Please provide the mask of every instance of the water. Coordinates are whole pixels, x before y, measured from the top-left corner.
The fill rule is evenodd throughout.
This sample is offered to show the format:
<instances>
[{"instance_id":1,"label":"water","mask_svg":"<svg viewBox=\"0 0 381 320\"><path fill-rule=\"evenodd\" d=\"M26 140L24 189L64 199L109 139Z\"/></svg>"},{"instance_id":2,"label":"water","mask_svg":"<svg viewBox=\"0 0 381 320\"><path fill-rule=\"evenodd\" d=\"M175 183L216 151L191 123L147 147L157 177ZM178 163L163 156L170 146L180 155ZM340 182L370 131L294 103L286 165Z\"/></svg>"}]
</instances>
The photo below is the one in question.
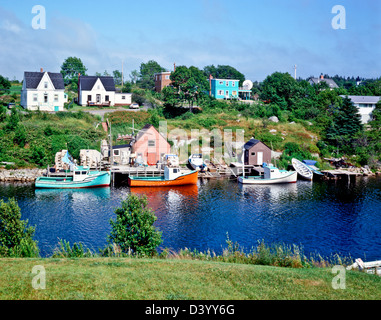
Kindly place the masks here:
<instances>
[{"instance_id":1,"label":"water","mask_svg":"<svg viewBox=\"0 0 381 320\"><path fill-rule=\"evenodd\" d=\"M163 244L161 248L167 247L174 250L185 248L221 252L226 245L227 233L231 240L248 250L263 240L268 244L279 243L302 246L305 254L318 253L325 257L338 253L343 256L360 257L368 261L381 259L381 178L359 178L355 183L331 182L309 182L299 181L295 184L264 186L243 186L234 181L222 180L199 181L198 186L187 186L172 188L138 188L130 189L124 185L110 188L75 190L35 190L32 184L0 184L0 198L5 199L15 196L21 209L23 219L29 219L29 224L36 227L35 239L38 243L42 256L50 256L61 238L72 243L81 242L87 247L95 251L105 247L111 229L109 220L115 218L114 210L130 192L147 195L150 207L154 210L158 218L154 225L162 232Z\"/></svg>"}]
</instances>

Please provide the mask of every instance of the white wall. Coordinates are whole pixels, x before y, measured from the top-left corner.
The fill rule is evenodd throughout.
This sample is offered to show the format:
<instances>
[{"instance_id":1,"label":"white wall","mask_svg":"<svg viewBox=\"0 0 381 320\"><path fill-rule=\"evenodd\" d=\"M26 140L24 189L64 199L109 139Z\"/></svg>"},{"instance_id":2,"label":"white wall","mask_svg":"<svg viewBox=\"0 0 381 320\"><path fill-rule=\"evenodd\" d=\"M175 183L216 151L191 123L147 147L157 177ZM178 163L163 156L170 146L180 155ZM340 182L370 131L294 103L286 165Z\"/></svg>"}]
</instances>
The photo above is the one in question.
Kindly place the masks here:
<instances>
[{"instance_id":1,"label":"white wall","mask_svg":"<svg viewBox=\"0 0 381 320\"><path fill-rule=\"evenodd\" d=\"M130 93L115 93L115 105L130 105L132 100L132 94Z\"/></svg>"}]
</instances>

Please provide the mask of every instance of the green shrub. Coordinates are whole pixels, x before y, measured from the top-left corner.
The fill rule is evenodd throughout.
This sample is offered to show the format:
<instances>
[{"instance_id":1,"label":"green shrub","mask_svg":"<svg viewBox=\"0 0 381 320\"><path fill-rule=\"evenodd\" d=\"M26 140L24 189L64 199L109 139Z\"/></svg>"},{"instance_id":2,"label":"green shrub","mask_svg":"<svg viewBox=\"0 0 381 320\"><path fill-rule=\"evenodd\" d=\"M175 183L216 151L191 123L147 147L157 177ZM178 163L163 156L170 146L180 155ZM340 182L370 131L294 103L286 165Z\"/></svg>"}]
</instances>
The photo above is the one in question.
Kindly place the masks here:
<instances>
[{"instance_id":1,"label":"green shrub","mask_svg":"<svg viewBox=\"0 0 381 320\"><path fill-rule=\"evenodd\" d=\"M145 255L151 256L157 253L157 247L162 243L161 232L157 231L153 225L157 218L151 208L147 208L148 201L146 196L140 197L131 193L126 199L122 201L122 207L115 210L116 216L115 220L109 220L112 227L111 233L108 238L111 247L117 246L118 250L113 249L113 252L119 251L124 254Z\"/></svg>"},{"instance_id":2,"label":"green shrub","mask_svg":"<svg viewBox=\"0 0 381 320\"><path fill-rule=\"evenodd\" d=\"M74 243L72 247L68 241L60 239L58 246L54 251L53 255L51 256L54 258L74 258L91 257L95 256L88 248L85 250L82 243Z\"/></svg>"},{"instance_id":3,"label":"green shrub","mask_svg":"<svg viewBox=\"0 0 381 320\"><path fill-rule=\"evenodd\" d=\"M28 221L21 220L21 212L16 200L12 198L7 203L0 199L0 256L7 257L38 257L39 253L37 242L32 239L35 231L34 227L28 226Z\"/></svg>"}]
</instances>

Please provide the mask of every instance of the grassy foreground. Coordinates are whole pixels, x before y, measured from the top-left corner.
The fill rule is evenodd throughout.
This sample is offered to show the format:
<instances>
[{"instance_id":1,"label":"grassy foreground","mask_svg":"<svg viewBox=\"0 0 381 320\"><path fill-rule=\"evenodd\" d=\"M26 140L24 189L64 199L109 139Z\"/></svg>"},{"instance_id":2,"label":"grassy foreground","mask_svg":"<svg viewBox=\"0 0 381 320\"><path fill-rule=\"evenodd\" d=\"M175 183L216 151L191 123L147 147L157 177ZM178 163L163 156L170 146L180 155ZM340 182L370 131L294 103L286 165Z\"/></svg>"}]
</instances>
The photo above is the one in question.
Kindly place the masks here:
<instances>
[{"instance_id":1,"label":"grassy foreground","mask_svg":"<svg viewBox=\"0 0 381 320\"><path fill-rule=\"evenodd\" d=\"M149 299L162 300L226 300L257 299L276 300L285 299L340 300L381 299L381 277L348 270L345 274L346 289L332 289L332 280L338 274L333 274L331 268L287 268L229 263L175 259L100 258L83 258L71 259L67 258L15 259L2 258L0 262L0 300L7 300L42 300L46 299L71 300L85 299L112 300L132 299L141 300ZM46 288L37 290L32 288L32 280L38 273L32 273L33 266L44 266L46 274Z\"/></svg>"}]
</instances>

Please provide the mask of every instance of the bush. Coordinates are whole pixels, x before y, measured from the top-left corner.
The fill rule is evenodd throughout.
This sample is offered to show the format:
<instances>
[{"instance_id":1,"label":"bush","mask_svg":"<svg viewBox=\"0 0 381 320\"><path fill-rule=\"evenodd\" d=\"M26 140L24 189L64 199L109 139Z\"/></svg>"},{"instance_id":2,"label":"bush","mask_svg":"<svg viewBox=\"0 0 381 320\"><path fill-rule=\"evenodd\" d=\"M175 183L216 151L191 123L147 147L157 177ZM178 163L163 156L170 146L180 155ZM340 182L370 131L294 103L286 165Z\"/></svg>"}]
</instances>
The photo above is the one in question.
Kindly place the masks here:
<instances>
[{"instance_id":1,"label":"bush","mask_svg":"<svg viewBox=\"0 0 381 320\"><path fill-rule=\"evenodd\" d=\"M118 246L118 252L137 255L146 255L151 256L157 253L157 247L162 243L161 234L153 225L156 219L157 219L151 208L147 208L147 197L145 196L140 197L136 195L130 194L126 199L122 201L122 207L115 210L116 216L115 220L110 220L112 231L108 238L111 247Z\"/></svg>"},{"instance_id":2,"label":"bush","mask_svg":"<svg viewBox=\"0 0 381 320\"><path fill-rule=\"evenodd\" d=\"M37 244L32 238L36 229L32 226L27 227L28 221L21 221L21 211L15 199L10 199L7 203L0 199L0 256L7 257L38 257L39 252Z\"/></svg>"}]
</instances>

